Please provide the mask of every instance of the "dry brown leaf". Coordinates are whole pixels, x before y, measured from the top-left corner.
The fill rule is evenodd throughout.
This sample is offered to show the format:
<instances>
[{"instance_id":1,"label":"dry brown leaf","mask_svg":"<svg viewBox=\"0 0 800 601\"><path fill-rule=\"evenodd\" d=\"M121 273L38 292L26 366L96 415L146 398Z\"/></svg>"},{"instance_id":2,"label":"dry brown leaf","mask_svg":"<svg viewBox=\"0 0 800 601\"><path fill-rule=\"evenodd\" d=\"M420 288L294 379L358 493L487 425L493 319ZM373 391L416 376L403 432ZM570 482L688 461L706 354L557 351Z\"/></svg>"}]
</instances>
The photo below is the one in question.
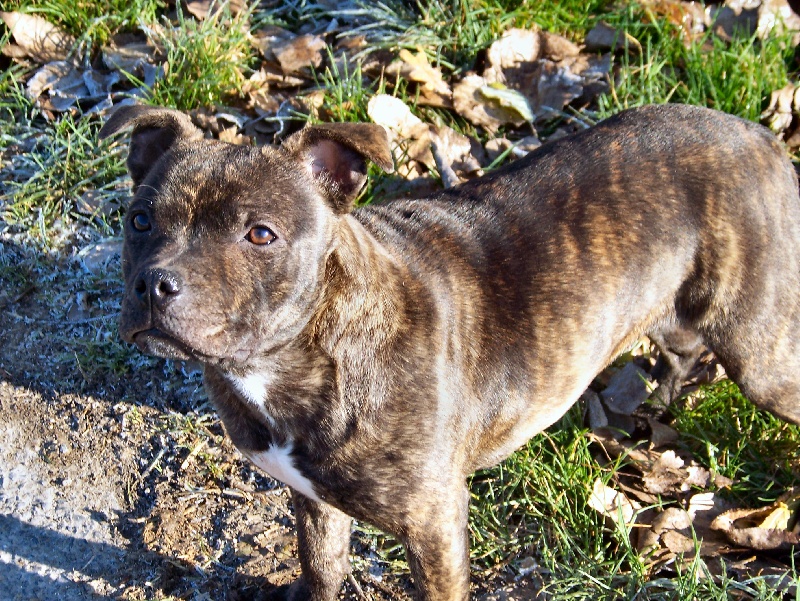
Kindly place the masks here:
<instances>
[{"instance_id":1,"label":"dry brown leaf","mask_svg":"<svg viewBox=\"0 0 800 601\"><path fill-rule=\"evenodd\" d=\"M614 374L609 381L607 387L600 393L608 408L617 414L630 416L648 397L654 388L650 375L643 369L633 362L628 362L625 366Z\"/></svg>"},{"instance_id":2,"label":"dry brown leaf","mask_svg":"<svg viewBox=\"0 0 800 601\"><path fill-rule=\"evenodd\" d=\"M492 134L504 124L511 124L517 126L524 124L525 120L521 118L517 112L503 107L496 101L489 99L485 99L480 90L489 83L484 78L472 73L464 78L453 87L453 104L456 111L476 126L482 127Z\"/></svg>"},{"instance_id":3,"label":"dry brown leaf","mask_svg":"<svg viewBox=\"0 0 800 601\"><path fill-rule=\"evenodd\" d=\"M591 389L587 389L581 396L580 399L586 409L584 419L589 423L589 428L593 431L603 430L599 435L605 435L605 430L609 424L605 408L598 394ZM498 150L504 147L510 148L512 144L508 139L503 138L490 141L496 143ZM608 433L609 438L613 437L613 433ZM489 145L487 142L487 150L489 150Z\"/></svg>"},{"instance_id":4,"label":"dry brown leaf","mask_svg":"<svg viewBox=\"0 0 800 601\"><path fill-rule=\"evenodd\" d=\"M800 31L800 16L791 8L786 0L762 0L758 9L758 22L757 33L759 37L763 39L770 35L778 35L784 33L786 30L795 32L792 39L792 45L795 46L800 42L798 38L798 31Z\"/></svg>"},{"instance_id":5,"label":"dry brown leaf","mask_svg":"<svg viewBox=\"0 0 800 601\"><path fill-rule=\"evenodd\" d=\"M322 50L326 49L326 43L322 37L315 35L301 35L289 40L279 41L273 44L271 48L284 74L296 74L312 67L316 68L322 64L323 58Z\"/></svg>"},{"instance_id":6,"label":"dry brown leaf","mask_svg":"<svg viewBox=\"0 0 800 601\"><path fill-rule=\"evenodd\" d=\"M676 555L683 554L690 554L694 552L695 548L695 543L693 539L686 534L672 530L662 533L661 539L664 545L671 553Z\"/></svg>"},{"instance_id":7,"label":"dry brown leaf","mask_svg":"<svg viewBox=\"0 0 800 601\"><path fill-rule=\"evenodd\" d=\"M788 550L791 546L800 544L800 536L788 531L757 526L748 526L749 520L754 517L765 517L765 514L758 512L754 514L753 510L733 510L718 517L712 524L712 528L723 531L734 544L757 550Z\"/></svg>"},{"instance_id":8,"label":"dry brown leaf","mask_svg":"<svg viewBox=\"0 0 800 601\"><path fill-rule=\"evenodd\" d=\"M795 545L800 545L800 528L794 528L800 520L800 489L789 491L770 506L759 509L734 509L723 513L715 518L711 524L712 529L722 531L727 537L733 543L757 550L786 550Z\"/></svg>"},{"instance_id":9,"label":"dry brown leaf","mask_svg":"<svg viewBox=\"0 0 800 601\"><path fill-rule=\"evenodd\" d=\"M108 105L112 87L121 79L119 73L115 71L104 73L89 68L81 69L66 61L56 61L44 65L28 80L26 88L28 96L37 102L39 106L47 110L59 112L67 110L81 102L84 109L102 102Z\"/></svg>"},{"instance_id":10,"label":"dry brown leaf","mask_svg":"<svg viewBox=\"0 0 800 601\"><path fill-rule=\"evenodd\" d=\"M479 162L473 154L474 147L473 142L468 136L459 133L447 126L443 125L439 126L431 126L431 132L432 136L443 150L454 170L470 175L479 174L481 167Z\"/></svg>"},{"instance_id":11,"label":"dry brown leaf","mask_svg":"<svg viewBox=\"0 0 800 601\"><path fill-rule=\"evenodd\" d=\"M79 213L92 216L99 216L103 218L108 218L114 213L120 210L123 205L122 199L123 195L114 194L110 194L106 191L92 189L85 192L77 199L76 208Z\"/></svg>"},{"instance_id":12,"label":"dry brown leaf","mask_svg":"<svg viewBox=\"0 0 800 601\"><path fill-rule=\"evenodd\" d=\"M700 2L677 0L645 0L644 3L654 15L664 17L674 25L680 26L686 37L686 43L689 43L704 32L706 25L705 7Z\"/></svg>"},{"instance_id":13,"label":"dry brown leaf","mask_svg":"<svg viewBox=\"0 0 800 601\"><path fill-rule=\"evenodd\" d=\"M272 50L273 45L289 41L297 37L295 34L288 30L275 25L269 25L253 32L253 42L264 58L270 61L277 61L276 57Z\"/></svg>"},{"instance_id":14,"label":"dry brown leaf","mask_svg":"<svg viewBox=\"0 0 800 601\"><path fill-rule=\"evenodd\" d=\"M513 28L504 33L502 37L491 45L487 52L487 67L483 73L483 77L491 83L507 83L504 71L508 69L518 69L524 64L532 64L540 58L541 42L540 34L534 31Z\"/></svg>"},{"instance_id":15,"label":"dry brown leaf","mask_svg":"<svg viewBox=\"0 0 800 601\"><path fill-rule=\"evenodd\" d=\"M679 436L678 432L674 429L658 421L648 417L648 424L651 430L650 442L654 448L674 443L678 440Z\"/></svg>"},{"instance_id":16,"label":"dry brown leaf","mask_svg":"<svg viewBox=\"0 0 800 601\"><path fill-rule=\"evenodd\" d=\"M119 238L107 238L102 240L92 243L82 249L77 253L76 257L87 271L94 273L107 273L108 264L122 255L122 240ZM124 197L128 195L123 192L120 196ZM120 200L120 205L123 204Z\"/></svg>"},{"instance_id":17,"label":"dry brown leaf","mask_svg":"<svg viewBox=\"0 0 800 601\"><path fill-rule=\"evenodd\" d=\"M273 85L278 88L298 88L309 81L302 77L298 77L295 75L286 75L278 64L267 61L262 65L260 70L249 79L249 85L255 85L255 84L267 86Z\"/></svg>"},{"instance_id":18,"label":"dry brown leaf","mask_svg":"<svg viewBox=\"0 0 800 601\"><path fill-rule=\"evenodd\" d=\"M572 42L562 36L548 32L541 32L541 39L542 55L554 62L558 62L568 58L577 56L580 52L579 47Z\"/></svg>"},{"instance_id":19,"label":"dry brown leaf","mask_svg":"<svg viewBox=\"0 0 800 601\"><path fill-rule=\"evenodd\" d=\"M19 48L28 56L39 62L43 63L62 60L67 57L75 41L73 37L63 31L39 15L16 12L0 12L0 17L5 23Z\"/></svg>"},{"instance_id":20,"label":"dry brown leaf","mask_svg":"<svg viewBox=\"0 0 800 601\"><path fill-rule=\"evenodd\" d=\"M119 46L113 43L102 48L102 55L104 64L110 69L120 70L132 74L137 74L140 70L142 65L154 62L155 48L147 42L135 42Z\"/></svg>"},{"instance_id":21,"label":"dry brown leaf","mask_svg":"<svg viewBox=\"0 0 800 601\"><path fill-rule=\"evenodd\" d=\"M583 79L567 68L548 60L541 61L542 71L537 85L536 94L535 110L538 116L545 115L554 111L559 112L571 101L581 96L583 92Z\"/></svg>"},{"instance_id":22,"label":"dry brown leaf","mask_svg":"<svg viewBox=\"0 0 800 601\"><path fill-rule=\"evenodd\" d=\"M654 494L675 494L688 491L693 487L703 488L708 484L710 477L710 472L693 462L686 467L684 460L677 456L674 451L668 450L663 453L643 476L643 482L645 490Z\"/></svg>"},{"instance_id":23,"label":"dry brown leaf","mask_svg":"<svg viewBox=\"0 0 800 601\"><path fill-rule=\"evenodd\" d=\"M431 65L426 54L420 49L415 55L406 49L402 49L399 54L399 59L390 64L386 72L392 76L398 76L420 84L421 91L430 99L439 98L442 105L453 96L449 86L444 80L440 69Z\"/></svg>"},{"instance_id":24,"label":"dry brown leaf","mask_svg":"<svg viewBox=\"0 0 800 601\"><path fill-rule=\"evenodd\" d=\"M674 507L669 507L655 516L649 528L639 532L637 544L637 549L641 555L649 555L654 553L659 549L667 549L669 555L659 554L659 560L663 561L678 554L690 553L694 551L694 542L691 535L691 518L685 510Z\"/></svg>"},{"instance_id":25,"label":"dry brown leaf","mask_svg":"<svg viewBox=\"0 0 800 601\"><path fill-rule=\"evenodd\" d=\"M644 442L633 442L629 440L618 441L606 433L602 432L592 432L587 435L592 441L600 445L609 457L615 459L624 457L630 461L633 467L642 472L649 470L652 466L660 458L661 453L645 448Z\"/></svg>"},{"instance_id":26,"label":"dry brown leaf","mask_svg":"<svg viewBox=\"0 0 800 601\"><path fill-rule=\"evenodd\" d=\"M794 116L798 109L798 101L794 100L798 93L798 89L793 83L789 83L779 90L775 90L771 93L769 107L761 114L761 121L766 125L780 138L784 138L787 132L793 124Z\"/></svg>"},{"instance_id":27,"label":"dry brown leaf","mask_svg":"<svg viewBox=\"0 0 800 601\"><path fill-rule=\"evenodd\" d=\"M635 521L637 512L641 508L638 503L630 499L623 493L607 486L600 479L596 479L593 485L593 489L588 502L589 507L600 513L611 520L616 524L630 525Z\"/></svg>"},{"instance_id":28,"label":"dry brown leaf","mask_svg":"<svg viewBox=\"0 0 800 601\"><path fill-rule=\"evenodd\" d=\"M581 55L579 47L561 36L545 32L511 29L491 45L487 53L487 64L482 74L483 82L476 74L467 77L454 88L454 105L457 111L475 124L484 127L491 133L504 124L519 125L560 112L573 100L583 97L588 101L608 88L607 76L611 65L611 56Z\"/></svg>"}]
</instances>

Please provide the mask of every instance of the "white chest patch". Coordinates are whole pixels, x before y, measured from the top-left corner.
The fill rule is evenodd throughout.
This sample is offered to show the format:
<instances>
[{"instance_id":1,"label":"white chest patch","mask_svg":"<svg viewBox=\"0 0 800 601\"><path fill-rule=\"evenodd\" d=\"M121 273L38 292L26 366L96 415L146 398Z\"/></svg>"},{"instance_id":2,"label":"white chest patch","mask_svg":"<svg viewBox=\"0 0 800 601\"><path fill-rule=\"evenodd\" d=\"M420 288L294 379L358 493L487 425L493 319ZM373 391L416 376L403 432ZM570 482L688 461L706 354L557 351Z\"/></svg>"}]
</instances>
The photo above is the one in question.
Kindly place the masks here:
<instances>
[{"instance_id":1,"label":"white chest patch","mask_svg":"<svg viewBox=\"0 0 800 601\"><path fill-rule=\"evenodd\" d=\"M310 499L321 502L310 480L305 477L295 466L291 454L291 443L284 446L274 446L266 451L249 454L250 460L273 478L282 482Z\"/></svg>"},{"instance_id":2,"label":"white chest patch","mask_svg":"<svg viewBox=\"0 0 800 601\"><path fill-rule=\"evenodd\" d=\"M271 425L275 425L274 419L266 410L265 405L268 389L273 379L272 374L266 373L254 373L241 377L230 375L226 376L228 380L245 399L257 407L266 418Z\"/></svg>"}]
</instances>

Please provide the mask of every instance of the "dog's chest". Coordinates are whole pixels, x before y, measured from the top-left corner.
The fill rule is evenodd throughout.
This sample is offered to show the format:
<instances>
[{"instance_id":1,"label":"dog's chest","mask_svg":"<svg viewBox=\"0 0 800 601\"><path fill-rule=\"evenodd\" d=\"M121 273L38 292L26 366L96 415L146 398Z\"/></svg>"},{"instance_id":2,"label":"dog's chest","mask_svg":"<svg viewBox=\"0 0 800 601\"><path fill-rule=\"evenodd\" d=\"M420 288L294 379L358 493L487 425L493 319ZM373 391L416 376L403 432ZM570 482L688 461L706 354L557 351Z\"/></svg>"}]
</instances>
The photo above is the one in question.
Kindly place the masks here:
<instances>
[{"instance_id":1,"label":"dog's chest","mask_svg":"<svg viewBox=\"0 0 800 601\"><path fill-rule=\"evenodd\" d=\"M312 483L297 467L293 456L294 444L292 438L288 437L283 445L275 443L265 450L256 452L243 450L243 452L254 464L273 478L285 484L309 498L317 501L321 501ZM276 420L267 410L267 397L274 378L269 374L258 373L242 377L228 375L227 379L245 400L256 407L272 427L277 427Z\"/></svg>"},{"instance_id":2,"label":"dog's chest","mask_svg":"<svg viewBox=\"0 0 800 601\"><path fill-rule=\"evenodd\" d=\"M268 450L256 453L247 454L248 458L258 467L273 478L285 484L309 498L316 501L321 501L315 490L313 483L296 467L292 454L293 448L290 443L284 446L273 445Z\"/></svg>"}]
</instances>

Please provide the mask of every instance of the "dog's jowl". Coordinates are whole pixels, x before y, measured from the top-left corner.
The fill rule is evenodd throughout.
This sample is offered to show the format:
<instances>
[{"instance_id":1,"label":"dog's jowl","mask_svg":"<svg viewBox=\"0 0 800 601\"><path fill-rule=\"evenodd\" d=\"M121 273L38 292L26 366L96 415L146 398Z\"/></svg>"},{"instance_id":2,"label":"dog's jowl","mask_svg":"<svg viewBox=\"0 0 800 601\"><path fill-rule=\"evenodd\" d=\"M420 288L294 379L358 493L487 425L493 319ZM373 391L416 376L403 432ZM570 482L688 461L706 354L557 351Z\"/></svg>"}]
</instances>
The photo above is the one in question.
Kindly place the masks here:
<instances>
[{"instance_id":1,"label":"dog's jowl","mask_svg":"<svg viewBox=\"0 0 800 601\"><path fill-rule=\"evenodd\" d=\"M353 209L370 161L389 171L393 166L384 130L372 124L331 124L307 127L276 148L241 147L206 139L182 113L150 107L123 107L110 118L100 135L133 126L128 163L136 192L127 210L123 264L125 288L119 331L148 354L203 362L206 386L232 440L254 463L292 488L303 576L287 592L290 599L334 600L347 573L351 516L392 533L404 542L419 599L455 601L469 597L468 474L496 463L565 413L601 369L640 336L649 335L660 348L660 394L670 401L703 347L711 348L749 399L787 420L800 423L800 204L796 174L773 135L759 126L710 110L674 105L632 109L572 137L555 142L487 176L420 200L404 200Z\"/></svg>"}]
</instances>

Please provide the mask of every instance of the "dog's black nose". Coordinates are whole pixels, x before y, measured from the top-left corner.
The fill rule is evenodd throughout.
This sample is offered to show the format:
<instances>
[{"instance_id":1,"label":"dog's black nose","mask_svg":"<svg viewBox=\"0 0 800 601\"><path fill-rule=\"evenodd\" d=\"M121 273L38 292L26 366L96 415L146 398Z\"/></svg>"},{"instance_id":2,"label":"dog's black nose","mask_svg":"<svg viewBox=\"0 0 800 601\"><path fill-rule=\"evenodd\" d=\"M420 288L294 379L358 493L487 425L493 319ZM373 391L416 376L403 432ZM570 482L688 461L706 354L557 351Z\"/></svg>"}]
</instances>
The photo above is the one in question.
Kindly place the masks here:
<instances>
[{"instance_id":1,"label":"dog's black nose","mask_svg":"<svg viewBox=\"0 0 800 601\"><path fill-rule=\"evenodd\" d=\"M154 268L145 271L141 273L134 283L134 291L139 300L144 304L150 303L155 307L163 308L178 296L181 291L181 281L177 274L162 269Z\"/></svg>"}]
</instances>

